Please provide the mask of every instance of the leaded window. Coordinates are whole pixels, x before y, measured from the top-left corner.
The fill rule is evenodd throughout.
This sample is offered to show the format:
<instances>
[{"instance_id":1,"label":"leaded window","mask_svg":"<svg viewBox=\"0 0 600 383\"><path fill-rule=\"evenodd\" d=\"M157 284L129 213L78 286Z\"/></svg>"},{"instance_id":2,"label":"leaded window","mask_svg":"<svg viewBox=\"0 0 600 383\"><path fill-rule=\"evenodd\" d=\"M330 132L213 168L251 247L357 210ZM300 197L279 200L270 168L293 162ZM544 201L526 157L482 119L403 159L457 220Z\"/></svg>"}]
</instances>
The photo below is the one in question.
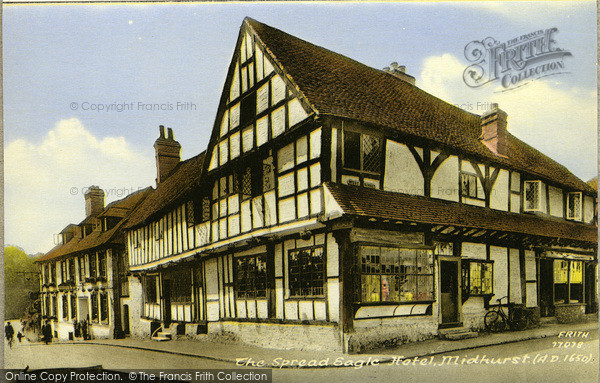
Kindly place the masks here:
<instances>
[{"instance_id":1,"label":"leaded window","mask_svg":"<svg viewBox=\"0 0 600 383\"><path fill-rule=\"evenodd\" d=\"M360 171L372 173L379 173L381 164L381 139L375 136L349 131L344 131L344 160L343 164L345 168Z\"/></svg>"},{"instance_id":2,"label":"leaded window","mask_svg":"<svg viewBox=\"0 0 600 383\"><path fill-rule=\"evenodd\" d=\"M467 197L473 198L477 198L477 178L475 175L467 173L461 173L461 195Z\"/></svg>"},{"instance_id":3,"label":"leaded window","mask_svg":"<svg viewBox=\"0 0 600 383\"><path fill-rule=\"evenodd\" d=\"M524 210L527 211L537 211L541 210L541 181L525 181L524 184L525 193Z\"/></svg>"},{"instance_id":4,"label":"leaded window","mask_svg":"<svg viewBox=\"0 0 600 383\"><path fill-rule=\"evenodd\" d=\"M404 302L429 301L434 299L433 266L433 254L432 250L376 246L360 246L359 251L361 282L361 289L360 301L364 303L371 302Z\"/></svg>"},{"instance_id":5,"label":"leaded window","mask_svg":"<svg viewBox=\"0 0 600 383\"><path fill-rule=\"evenodd\" d=\"M295 297L323 296L324 292L324 287L325 273L324 248L320 246L310 248L298 249L289 251L289 280L290 296Z\"/></svg>"},{"instance_id":6,"label":"leaded window","mask_svg":"<svg viewBox=\"0 0 600 383\"><path fill-rule=\"evenodd\" d=\"M567 218L574 220L582 220L582 193L578 192L573 192L568 194L567 207Z\"/></svg>"},{"instance_id":7,"label":"leaded window","mask_svg":"<svg viewBox=\"0 0 600 383\"><path fill-rule=\"evenodd\" d=\"M241 299L264 298L266 297L267 274L266 265L266 255L262 253L262 255L250 256L249 257L237 258L235 263L236 269L236 283L235 285L237 297Z\"/></svg>"},{"instance_id":8,"label":"leaded window","mask_svg":"<svg viewBox=\"0 0 600 383\"><path fill-rule=\"evenodd\" d=\"M183 269L178 271L174 272L169 275L170 279L171 287L171 293L170 297L172 303L190 303L191 301L192 286L191 273L189 269Z\"/></svg>"},{"instance_id":9,"label":"leaded window","mask_svg":"<svg viewBox=\"0 0 600 383\"><path fill-rule=\"evenodd\" d=\"M475 260L462 260L462 284L464 292L469 295L489 295L493 294L493 264L491 261Z\"/></svg>"}]
</instances>

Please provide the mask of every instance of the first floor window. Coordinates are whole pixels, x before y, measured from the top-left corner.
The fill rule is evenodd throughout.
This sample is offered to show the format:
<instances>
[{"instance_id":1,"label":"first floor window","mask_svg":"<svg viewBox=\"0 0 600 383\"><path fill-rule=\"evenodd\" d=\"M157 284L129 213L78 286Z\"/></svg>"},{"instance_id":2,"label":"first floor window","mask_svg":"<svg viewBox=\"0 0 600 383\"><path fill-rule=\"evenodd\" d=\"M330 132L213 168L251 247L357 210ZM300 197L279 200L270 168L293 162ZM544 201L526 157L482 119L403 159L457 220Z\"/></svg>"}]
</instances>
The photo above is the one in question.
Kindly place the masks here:
<instances>
[{"instance_id":1,"label":"first floor window","mask_svg":"<svg viewBox=\"0 0 600 383\"><path fill-rule=\"evenodd\" d=\"M266 298L266 284L267 279L266 264L266 254L261 255L237 258L235 263L236 269L236 287L237 297L242 299L247 298Z\"/></svg>"},{"instance_id":2,"label":"first floor window","mask_svg":"<svg viewBox=\"0 0 600 383\"><path fill-rule=\"evenodd\" d=\"M568 303L583 302L583 261L567 260L554 260L554 303Z\"/></svg>"},{"instance_id":3,"label":"first floor window","mask_svg":"<svg viewBox=\"0 0 600 383\"><path fill-rule=\"evenodd\" d=\"M574 220L582 220L582 193L578 192L573 193L568 193L567 210L567 218Z\"/></svg>"},{"instance_id":4,"label":"first floor window","mask_svg":"<svg viewBox=\"0 0 600 383\"><path fill-rule=\"evenodd\" d=\"M289 280L290 296L294 297L323 296L324 292L323 290L325 273L324 270L324 248L321 246L318 247L299 249L289 251Z\"/></svg>"},{"instance_id":5,"label":"first floor window","mask_svg":"<svg viewBox=\"0 0 600 383\"><path fill-rule=\"evenodd\" d=\"M524 184L525 195L524 206L524 211L537 211L541 210L541 181L525 181Z\"/></svg>"},{"instance_id":6,"label":"first floor window","mask_svg":"<svg viewBox=\"0 0 600 383\"><path fill-rule=\"evenodd\" d=\"M489 295L493 294L493 264L491 261L469 260L462 260L462 279L463 291L470 295Z\"/></svg>"},{"instance_id":7,"label":"first floor window","mask_svg":"<svg viewBox=\"0 0 600 383\"><path fill-rule=\"evenodd\" d=\"M382 146L380 137L344 130L343 135L343 165L345 168L372 173L380 173L381 157Z\"/></svg>"},{"instance_id":8,"label":"first floor window","mask_svg":"<svg viewBox=\"0 0 600 383\"><path fill-rule=\"evenodd\" d=\"M360 302L408 302L429 301L434 299L433 264L433 252L429 250L376 246L360 246L359 250L361 286Z\"/></svg>"},{"instance_id":9,"label":"first floor window","mask_svg":"<svg viewBox=\"0 0 600 383\"><path fill-rule=\"evenodd\" d=\"M475 175L466 173L460 173L461 181L461 195L467 197L473 198L477 198L477 178Z\"/></svg>"}]
</instances>

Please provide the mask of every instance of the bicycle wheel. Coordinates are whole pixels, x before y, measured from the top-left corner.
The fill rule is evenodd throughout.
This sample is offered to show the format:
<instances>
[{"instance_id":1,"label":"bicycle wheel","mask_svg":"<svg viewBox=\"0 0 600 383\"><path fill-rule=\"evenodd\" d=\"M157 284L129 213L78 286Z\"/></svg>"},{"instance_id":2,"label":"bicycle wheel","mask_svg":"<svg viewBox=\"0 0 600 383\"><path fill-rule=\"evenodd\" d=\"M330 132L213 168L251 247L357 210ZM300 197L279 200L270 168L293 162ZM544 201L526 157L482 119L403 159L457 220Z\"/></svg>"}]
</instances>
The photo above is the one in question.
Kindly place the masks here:
<instances>
[{"instance_id":1,"label":"bicycle wheel","mask_svg":"<svg viewBox=\"0 0 600 383\"><path fill-rule=\"evenodd\" d=\"M485 315L484 320L484 324L487 330L491 332L498 332L502 331L505 327L505 319L496 311L490 311Z\"/></svg>"}]
</instances>

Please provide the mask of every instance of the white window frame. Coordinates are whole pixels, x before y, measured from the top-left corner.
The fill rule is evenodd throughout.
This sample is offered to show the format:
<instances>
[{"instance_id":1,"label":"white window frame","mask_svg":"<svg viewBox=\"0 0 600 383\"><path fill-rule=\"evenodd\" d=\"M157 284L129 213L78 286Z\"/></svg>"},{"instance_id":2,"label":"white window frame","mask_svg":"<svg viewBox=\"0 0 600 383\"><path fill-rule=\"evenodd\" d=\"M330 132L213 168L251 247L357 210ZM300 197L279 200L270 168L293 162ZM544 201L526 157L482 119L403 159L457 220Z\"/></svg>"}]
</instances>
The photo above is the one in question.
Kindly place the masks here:
<instances>
[{"instance_id":1,"label":"white window frame","mask_svg":"<svg viewBox=\"0 0 600 383\"><path fill-rule=\"evenodd\" d=\"M568 193L567 194L567 207L566 211L567 219L573 220L580 221L582 220L583 212L583 196L581 192L570 192ZM571 215L571 196L576 194L579 198L579 208L577 212L575 212L575 215Z\"/></svg>"},{"instance_id":2,"label":"white window frame","mask_svg":"<svg viewBox=\"0 0 600 383\"><path fill-rule=\"evenodd\" d=\"M524 181L523 194L523 211L528 212L537 212L541 211L542 201L542 182L538 180L528 180ZM534 183L538 185L537 191L538 195L537 202L537 206L532 208L528 207L527 195L528 193L528 184L534 184Z\"/></svg>"}]
</instances>

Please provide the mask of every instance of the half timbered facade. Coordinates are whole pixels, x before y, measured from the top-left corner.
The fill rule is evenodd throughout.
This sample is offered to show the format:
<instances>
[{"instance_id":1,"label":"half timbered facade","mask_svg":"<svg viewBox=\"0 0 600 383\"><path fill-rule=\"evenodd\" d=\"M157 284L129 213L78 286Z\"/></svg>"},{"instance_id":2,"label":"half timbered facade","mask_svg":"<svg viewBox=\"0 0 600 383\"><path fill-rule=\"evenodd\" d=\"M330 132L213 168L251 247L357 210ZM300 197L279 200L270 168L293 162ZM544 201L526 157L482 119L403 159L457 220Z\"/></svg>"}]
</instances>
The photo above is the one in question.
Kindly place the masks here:
<instances>
[{"instance_id":1,"label":"half timbered facade","mask_svg":"<svg viewBox=\"0 0 600 383\"><path fill-rule=\"evenodd\" d=\"M507 115L495 104L483 117L469 113L419 90L412 77L397 68L376 70L251 19L244 20L229 69L207 151L189 160L179 163L179 144L162 130L157 143L158 186L131 216L127 226L127 252L129 257L132 333L145 336L170 329L179 333L233 333L242 341L272 347L343 350L347 351L436 336L443 327L482 328L484 313L502 297L540 315L569 320L597 310L595 191L563 167L507 132Z\"/></svg>"},{"instance_id":2,"label":"half timbered facade","mask_svg":"<svg viewBox=\"0 0 600 383\"><path fill-rule=\"evenodd\" d=\"M50 322L54 332L54 337L63 340L71 340L76 337L87 338L107 338L122 337L128 333L128 327L123 325L120 300L122 295L127 294L127 263L123 225L128 216L150 192L150 188L138 191L105 207L104 203L105 193L98 186L91 186L85 194L86 217L80 224L70 224L56 237L57 246L37 260L41 273L41 281L42 319Z\"/></svg>"}]
</instances>

